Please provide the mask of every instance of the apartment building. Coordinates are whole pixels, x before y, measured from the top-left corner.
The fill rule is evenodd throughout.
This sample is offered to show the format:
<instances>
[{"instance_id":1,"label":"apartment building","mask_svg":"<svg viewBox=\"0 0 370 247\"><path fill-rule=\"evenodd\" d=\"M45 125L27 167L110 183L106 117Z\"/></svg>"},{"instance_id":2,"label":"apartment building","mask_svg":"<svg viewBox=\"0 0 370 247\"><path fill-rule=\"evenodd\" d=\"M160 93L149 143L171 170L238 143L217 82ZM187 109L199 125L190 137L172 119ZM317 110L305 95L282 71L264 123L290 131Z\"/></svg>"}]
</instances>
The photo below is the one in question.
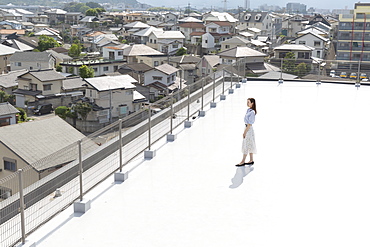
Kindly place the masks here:
<instances>
[{"instance_id":1,"label":"apartment building","mask_svg":"<svg viewBox=\"0 0 370 247\"><path fill-rule=\"evenodd\" d=\"M341 14L339 17L338 41L337 48L337 60L344 61L370 61L370 3L355 3L353 14Z\"/></svg>"}]
</instances>

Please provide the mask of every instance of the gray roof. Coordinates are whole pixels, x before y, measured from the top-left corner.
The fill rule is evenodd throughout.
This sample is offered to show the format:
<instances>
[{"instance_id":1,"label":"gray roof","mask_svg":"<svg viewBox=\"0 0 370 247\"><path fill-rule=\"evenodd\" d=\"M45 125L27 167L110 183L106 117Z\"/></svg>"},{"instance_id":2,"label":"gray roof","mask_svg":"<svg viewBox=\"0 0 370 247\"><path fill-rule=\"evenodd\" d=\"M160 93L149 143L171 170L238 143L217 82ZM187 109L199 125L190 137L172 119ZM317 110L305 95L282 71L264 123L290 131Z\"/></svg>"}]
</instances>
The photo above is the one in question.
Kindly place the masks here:
<instances>
[{"instance_id":1,"label":"gray roof","mask_svg":"<svg viewBox=\"0 0 370 247\"><path fill-rule=\"evenodd\" d=\"M106 76L90 78L85 78L84 80L94 88L99 91L103 91L119 89L132 89L136 87L131 83L136 83L137 81L129 75L120 75L118 76Z\"/></svg>"},{"instance_id":2,"label":"gray roof","mask_svg":"<svg viewBox=\"0 0 370 247\"><path fill-rule=\"evenodd\" d=\"M19 50L12 48L5 45L0 44L0 55L6 55L13 54Z\"/></svg>"},{"instance_id":3,"label":"gray roof","mask_svg":"<svg viewBox=\"0 0 370 247\"><path fill-rule=\"evenodd\" d=\"M221 58L221 56L234 57L236 58L241 57L263 57L267 56L267 55L256 50L252 49L248 47L236 47L222 52L218 54Z\"/></svg>"},{"instance_id":4,"label":"gray roof","mask_svg":"<svg viewBox=\"0 0 370 247\"><path fill-rule=\"evenodd\" d=\"M59 164L63 164L76 158L77 157L68 157L68 155L59 156L54 154L58 151L72 144L85 137L85 136L59 117L55 116L50 118L6 126L0 128L0 141L11 150L29 164L32 165L41 159L53 154L53 159L50 159L49 162L34 166L35 169L40 170L55 166ZM72 149L75 150L77 146Z\"/></svg>"},{"instance_id":5,"label":"gray roof","mask_svg":"<svg viewBox=\"0 0 370 247\"><path fill-rule=\"evenodd\" d=\"M68 55L62 54L64 53L59 53L53 50L46 50L46 52L52 54L53 57L61 60L64 62L67 61L71 61L74 59Z\"/></svg>"},{"instance_id":6,"label":"gray roof","mask_svg":"<svg viewBox=\"0 0 370 247\"><path fill-rule=\"evenodd\" d=\"M170 62L174 62L182 64L185 63L199 63L201 60L202 59L196 56L190 55L184 55L182 56L178 56L172 57L170 58Z\"/></svg>"},{"instance_id":7,"label":"gray roof","mask_svg":"<svg viewBox=\"0 0 370 247\"><path fill-rule=\"evenodd\" d=\"M47 69L47 70L29 71L28 73L32 75L36 78L41 81L46 81L61 80L65 79L65 77L57 72L53 69Z\"/></svg>"},{"instance_id":8,"label":"gray roof","mask_svg":"<svg viewBox=\"0 0 370 247\"><path fill-rule=\"evenodd\" d=\"M123 48L123 55L126 56L136 56L143 55L141 56L150 55L162 55L164 54L150 47L143 44L135 44L133 45L127 46Z\"/></svg>"},{"instance_id":9,"label":"gray roof","mask_svg":"<svg viewBox=\"0 0 370 247\"><path fill-rule=\"evenodd\" d=\"M139 21L137 21L124 25L123 26L123 27L128 28L145 28L149 27L149 25Z\"/></svg>"},{"instance_id":10,"label":"gray roof","mask_svg":"<svg viewBox=\"0 0 370 247\"><path fill-rule=\"evenodd\" d=\"M1 74L0 77L0 87L6 88L10 88L18 85L17 80L18 76L25 74L28 71L25 69L21 70L12 71L6 74Z\"/></svg>"},{"instance_id":11,"label":"gray roof","mask_svg":"<svg viewBox=\"0 0 370 247\"><path fill-rule=\"evenodd\" d=\"M62 83L62 89L64 90L68 90L79 89L85 87L82 85L86 83L85 82L81 77L67 77Z\"/></svg>"},{"instance_id":12,"label":"gray roof","mask_svg":"<svg viewBox=\"0 0 370 247\"><path fill-rule=\"evenodd\" d=\"M247 44L252 43L249 40L236 36L232 37L231 39L227 39L221 42L221 43L234 44L238 44L242 43Z\"/></svg>"},{"instance_id":13,"label":"gray roof","mask_svg":"<svg viewBox=\"0 0 370 247\"><path fill-rule=\"evenodd\" d=\"M19 113L20 111L18 110L12 105L8 102L4 102L6 103L0 103L0 116L6 115Z\"/></svg>"},{"instance_id":14,"label":"gray roof","mask_svg":"<svg viewBox=\"0 0 370 247\"><path fill-rule=\"evenodd\" d=\"M283 73L275 71L270 71L265 74L258 77L260 78L269 79L275 79L277 80L282 74L282 78L287 80L291 79L295 79L298 77L296 76L291 74Z\"/></svg>"},{"instance_id":15,"label":"gray roof","mask_svg":"<svg viewBox=\"0 0 370 247\"><path fill-rule=\"evenodd\" d=\"M48 62L52 56L47 52L15 52L9 59L9 61L14 62Z\"/></svg>"},{"instance_id":16,"label":"gray roof","mask_svg":"<svg viewBox=\"0 0 370 247\"><path fill-rule=\"evenodd\" d=\"M210 65L210 66L214 67L220 63L220 57L217 55L204 55L203 57Z\"/></svg>"},{"instance_id":17,"label":"gray roof","mask_svg":"<svg viewBox=\"0 0 370 247\"><path fill-rule=\"evenodd\" d=\"M168 64L163 64L161 65L160 65L156 67L155 68L155 69L160 71L168 75L175 73L180 69L178 69Z\"/></svg>"}]
</instances>

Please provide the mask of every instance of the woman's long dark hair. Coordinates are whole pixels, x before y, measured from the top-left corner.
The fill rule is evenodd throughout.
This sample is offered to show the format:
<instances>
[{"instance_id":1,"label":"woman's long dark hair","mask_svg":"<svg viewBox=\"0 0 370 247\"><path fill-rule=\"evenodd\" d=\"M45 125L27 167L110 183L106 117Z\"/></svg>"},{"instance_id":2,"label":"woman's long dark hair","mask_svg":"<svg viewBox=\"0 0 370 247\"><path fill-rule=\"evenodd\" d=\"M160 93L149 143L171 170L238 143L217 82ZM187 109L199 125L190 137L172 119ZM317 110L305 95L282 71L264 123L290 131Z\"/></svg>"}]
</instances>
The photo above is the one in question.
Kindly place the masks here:
<instances>
[{"instance_id":1,"label":"woman's long dark hair","mask_svg":"<svg viewBox=\"0 0 370 247\"><path fill-rule=\"evenodd\" d=\"M255 111L255 114L257 114L256 106L256 102L254 98L248 98L248 99L252 104L252 105L251 109Z\"/></svg>"}]
</instances>

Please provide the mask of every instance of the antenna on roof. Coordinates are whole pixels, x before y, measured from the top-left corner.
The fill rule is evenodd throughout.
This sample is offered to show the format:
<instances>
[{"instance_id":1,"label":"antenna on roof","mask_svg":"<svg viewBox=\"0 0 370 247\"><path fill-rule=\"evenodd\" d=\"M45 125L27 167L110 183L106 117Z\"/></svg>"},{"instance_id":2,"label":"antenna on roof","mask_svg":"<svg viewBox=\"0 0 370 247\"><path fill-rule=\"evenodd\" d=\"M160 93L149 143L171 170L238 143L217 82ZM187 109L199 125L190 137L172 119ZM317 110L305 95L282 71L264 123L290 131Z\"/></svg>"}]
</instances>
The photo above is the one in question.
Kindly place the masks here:
<instances>
[{"instance_id":1,"label":"antenna on roof","mask_svg":"<svg viewBox=\"0 0 370 247\"><path fill-rule=\"evenodd\" d=\"M227 0L222 0L222 1L224 4L224 12L228 11L227 10Z\"/></svg>"}]
</instances>

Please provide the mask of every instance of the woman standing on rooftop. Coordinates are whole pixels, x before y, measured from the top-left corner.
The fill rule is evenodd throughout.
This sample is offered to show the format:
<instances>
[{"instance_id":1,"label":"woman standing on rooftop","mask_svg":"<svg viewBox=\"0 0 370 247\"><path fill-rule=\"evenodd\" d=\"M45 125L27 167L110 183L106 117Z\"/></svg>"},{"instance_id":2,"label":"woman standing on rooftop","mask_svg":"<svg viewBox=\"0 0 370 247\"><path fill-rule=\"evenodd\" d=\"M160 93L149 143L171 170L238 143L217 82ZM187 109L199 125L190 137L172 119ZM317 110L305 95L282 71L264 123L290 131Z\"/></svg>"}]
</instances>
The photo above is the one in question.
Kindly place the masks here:
<instances>
[{"instance_id":1,"label":"woman standing on rooftop","mask_svg":"<svg viewBox=\"0 0 370 247\"><path fill-rule=\"evenodd\" d=\"M256 106L256 102L254 98L248 98L247 102L247 106L249 107L244 117L245 129L243 133L243 137L242 150L243 156L242 161L238 164L236 166L252 165L254 164L253 155L257 153L254 131L252 125L255 121L255 116L257 113ZM245 163L246 158L249 153L250 158L248 163Z\"/></svg>"}]
</instances>

